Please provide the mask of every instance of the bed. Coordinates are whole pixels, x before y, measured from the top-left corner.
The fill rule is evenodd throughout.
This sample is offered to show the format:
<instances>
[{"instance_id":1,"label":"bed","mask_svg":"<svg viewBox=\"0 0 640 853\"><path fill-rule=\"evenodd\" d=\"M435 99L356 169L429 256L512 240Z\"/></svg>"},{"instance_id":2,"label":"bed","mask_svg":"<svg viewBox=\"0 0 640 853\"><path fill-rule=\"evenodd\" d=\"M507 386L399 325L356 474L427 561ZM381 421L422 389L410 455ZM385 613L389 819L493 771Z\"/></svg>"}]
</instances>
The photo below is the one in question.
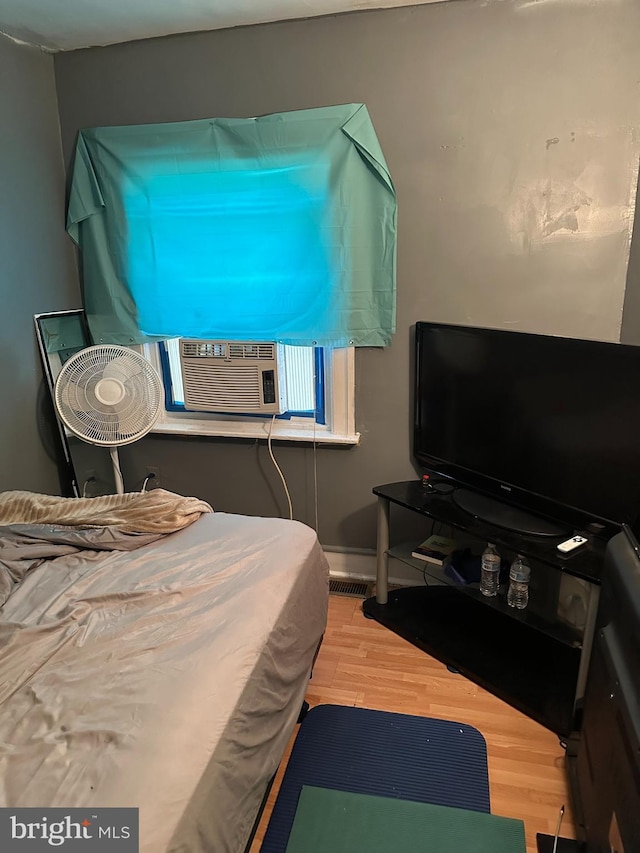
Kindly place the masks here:
<instances>
[{"instance_id":1,"label":"bed","mask_svg":"<svg viewBox=\"0 0 640 853\"><path fill-rule=\"evenodd\" d=\"M297 719L326 622L328 567L314 531L299 522L212 512L197 500L175 515L183 526L170 532L160 529L163 516L157 504L177 497L158 488L125 506L99 513L101 497L92 499L93 517L77 519L67 511L88 500L57 498L67 513L7 512L0 494L0 585L5 602L0 611L0 807L138 807L141 853L240 853L245 849L269 781L275 771ZM147 527L129 510L137 500L138 517L147 513Z\"/></svg>"}]
</instances>

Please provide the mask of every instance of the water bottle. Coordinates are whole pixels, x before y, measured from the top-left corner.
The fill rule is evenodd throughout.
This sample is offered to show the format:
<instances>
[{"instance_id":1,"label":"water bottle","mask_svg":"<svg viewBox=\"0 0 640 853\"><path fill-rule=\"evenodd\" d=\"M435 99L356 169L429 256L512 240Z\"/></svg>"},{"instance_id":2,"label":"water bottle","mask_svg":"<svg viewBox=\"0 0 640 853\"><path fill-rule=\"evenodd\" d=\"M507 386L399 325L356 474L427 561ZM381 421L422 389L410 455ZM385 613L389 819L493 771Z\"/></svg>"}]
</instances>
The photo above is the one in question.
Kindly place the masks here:
<instances>
[{"instance_id":1,"label":"water bottle","mask_svg":"<svg viewBox=\"0 0 640 853\"><path fill-rule=\"evenodd\" d=\"M516 558L511 565L509 576L509 587L507 597L507 602L509 606L519 609L527 608L529 592L530 568L525 559L522 555L518 554Z\"/></svg>"},{"instance_id":2,"label":"water bottle","mask_svg":"<svg viewBox=\"0 0 640 853\"><path fill-rule=\"evenodd\" d=\"M499 577L501 565L501 559L493 543L488 543L482 555L481 562L481 573L480 590L482 594L488 597L497 596L499 588Z\"/></svg>"}]
</instances>

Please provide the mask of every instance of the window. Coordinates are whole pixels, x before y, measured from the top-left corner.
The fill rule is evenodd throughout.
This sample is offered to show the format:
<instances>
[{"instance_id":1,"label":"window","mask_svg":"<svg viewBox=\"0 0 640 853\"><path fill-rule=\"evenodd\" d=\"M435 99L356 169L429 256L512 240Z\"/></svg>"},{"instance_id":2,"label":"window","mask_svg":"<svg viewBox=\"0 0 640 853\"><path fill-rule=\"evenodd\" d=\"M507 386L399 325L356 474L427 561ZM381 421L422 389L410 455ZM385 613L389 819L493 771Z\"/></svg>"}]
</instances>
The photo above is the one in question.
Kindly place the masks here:
<instances>
[{"instance_id":1,"label":"window","mask_svg":"<svg viewBox=\"0 0 640 853\"><path fill-rule=\"evenodd\" d=\"M324 403L324 378L322 348L286 346L268 342L199 341L171 339L159 344L161 364L166 391L166 409L174 411L225 411L242 414L276 414L281 417L296 414L309 417L315 416L319 423L323 423ZM183 369L187 375L186 391L183 379Z\"/></svg>"},{"instance_id":2,"label":"window","mask_svg":"<svg viewBox=\"0 0 640 853\"><path fill-rule=\"evenodd\" d=\"M283 416L212 412L189 410L184 406L184 390L182 385L177 339L161 344L146 344L139 348L165 379L165 409L154 429L158 433L221 436L244 438L267 438L271 432L273 440L304 441L349 445L358 443L360 437L355 428L354 348L315 348L286 347L284 354L285 383L291 404ZM322 401L314 412L313 401L318 392L322 392ZM318 382L317 374L322 373L322 381Z\"/></svg>"}]
</instances>

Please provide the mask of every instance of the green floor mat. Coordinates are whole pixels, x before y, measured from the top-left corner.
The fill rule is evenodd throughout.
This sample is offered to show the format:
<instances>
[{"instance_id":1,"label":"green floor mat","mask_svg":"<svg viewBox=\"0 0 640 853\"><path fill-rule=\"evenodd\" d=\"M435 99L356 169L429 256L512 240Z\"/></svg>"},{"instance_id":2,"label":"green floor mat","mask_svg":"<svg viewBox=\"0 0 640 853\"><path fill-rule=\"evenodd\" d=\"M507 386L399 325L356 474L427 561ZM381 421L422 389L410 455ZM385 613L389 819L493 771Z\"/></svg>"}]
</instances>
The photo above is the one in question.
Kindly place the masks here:
<instances>
[{"instance_id":1,"label":"green floor mat","mask_svg":"<svg viewBox=\"0 0 640 853\"><path fill-rule=\"evenodd\" d=\"M303 785L286 853L526 853L523 821L478 812L392 798L366 795Z\"/></svg>"}]
</instances>

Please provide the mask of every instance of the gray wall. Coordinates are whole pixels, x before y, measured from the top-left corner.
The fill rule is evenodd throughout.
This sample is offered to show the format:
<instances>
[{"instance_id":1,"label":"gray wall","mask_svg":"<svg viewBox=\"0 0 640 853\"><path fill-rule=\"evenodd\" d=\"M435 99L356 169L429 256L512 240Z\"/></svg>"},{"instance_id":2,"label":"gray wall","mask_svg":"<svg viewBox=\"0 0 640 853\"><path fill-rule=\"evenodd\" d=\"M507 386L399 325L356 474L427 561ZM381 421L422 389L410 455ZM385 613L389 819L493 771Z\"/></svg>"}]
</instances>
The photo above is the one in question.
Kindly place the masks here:
<instances>
[{"instance_id":1,"label":"gray wall","mask_svg":"<svg viewBox=\"0 0 640 853\"><path fill-rule=\"evenodd\" d=\"M320 539L326 544L365 547L374 545L374 485L415 476L410 453L410 361L412 324L427 319L618 341L621 327L640 141L639 56L640 6L633 0L584 4L466 0L457 2L361 13L167 38L57 55L55 63L65 157L69 160L79 127L181 120L215 116L245 116L345 102L366 102L397 186L399 206L398 273L398 331L389 350L360 350L357 355L357 418L363 442L352 450L318 449ZM245 444L149 437L122 454L132 487L142 478L145 463L160 466L165 487L209 498L218 509L267 515L284 511L286 504L263 448ZM313 522L313 454L308 448L278 447L278 457L289 482L298 519Z\"/></svg>"},{"instance_id":2,"label":"gray wall","mask_svg":"<svg viewBox=\"0 0 640 853\"><path fill-rule=\"evenodd\" d=\"M0 265L0 396L3 412L0 422L0 490L23 489L59 494L59 478L52 457L54 453L51 425L45 415L47 396L38 401L42 375L32 316L37 313L80 306L80 298L73 256L64 231L64 174L52 57L36 49L16 44L0 36Z\"/></svg>"}]
</instances>

